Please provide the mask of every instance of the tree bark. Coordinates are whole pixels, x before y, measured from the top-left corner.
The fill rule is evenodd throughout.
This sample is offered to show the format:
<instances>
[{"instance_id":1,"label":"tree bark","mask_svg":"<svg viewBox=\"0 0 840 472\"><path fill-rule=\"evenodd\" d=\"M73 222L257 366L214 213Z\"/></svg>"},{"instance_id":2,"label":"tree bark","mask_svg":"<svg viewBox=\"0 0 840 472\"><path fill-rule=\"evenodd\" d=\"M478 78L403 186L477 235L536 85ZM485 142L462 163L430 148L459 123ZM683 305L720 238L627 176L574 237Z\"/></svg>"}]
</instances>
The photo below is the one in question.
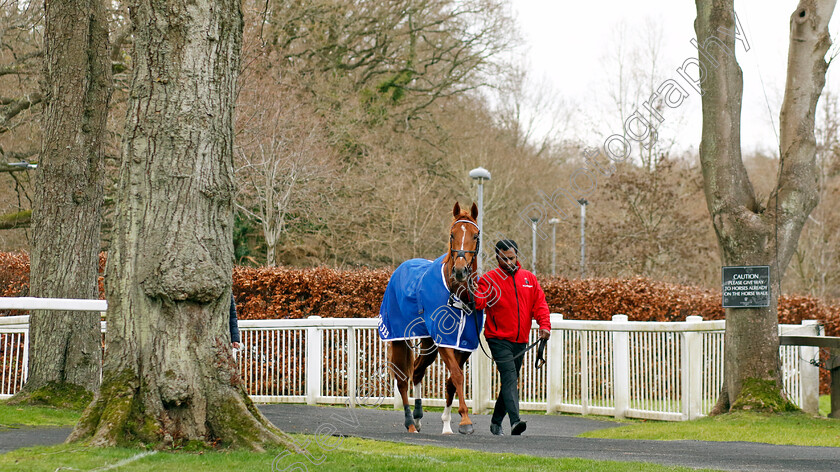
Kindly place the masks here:
<instances>
[{"instance_id":1,"label":"tree bark","mask_svg":"<svg viewBox=\"0 0 840 472\"><path fill-rule=\"evenodd\" d=\"M233 114L243 23L239 0L134 0L130 8L134 40L134 69L123 146L114 236L107 263L108 343L102 388L68 440L91 439L91 444L108 446L135 443L165 447L196 441L209 445L226 445L259 449L266 445L292 445L291 440L267 421L248 399L232 357L228 324L233 254Z\"/></svg>"},{"instance_id":2,"label":"tree bark","mask_svg":"<svg viewBox=\"0 0 840 472\"><path fill-rule=\"evenodd\" d=\"M771 304L767 308L726 309L724 386L714 412L724 413L733 408L780 410L792 408L782 393L779 353L777 301L784 272L797 245L800 233L806 219L818 202L814 128L815 109L824 84L827 65L824 58L830 44L827 27L836 0L802 0L791 18L790 45L785 96L781 112L780 166L777 185L765 204L758 202L742 161L740 149L740 111L743 82L741 70L735 57L736 20L732 0L696 0L697 14L695 25L698 43L703 49L698 55L706 76L702 83L703 123L700 154L707 203L716 233L724 265L769 265L771 277Z\"/></svg>"},{"instance_id":3,"label":"tree bark","mask_svg":"<svg viewBox=\"0 0 840 472\"><path fill-rule=\"evenodd\" d=\"M99 0L47 0L45 6L44 129L40 162L37 169L32 215L31 294L38 297L48 297L98 299L98 279L101 207L103 199L103 136L106 124L111 76L108 54L108 35L103 2ZM52 390L48 397L58 393L70 384L92 392L99 387L101 364L101 339L98 312L62 312L34 310L30 322L30 365L28 381L14 401L33 400L40 389Z\"/></svg>"}]
</instances>

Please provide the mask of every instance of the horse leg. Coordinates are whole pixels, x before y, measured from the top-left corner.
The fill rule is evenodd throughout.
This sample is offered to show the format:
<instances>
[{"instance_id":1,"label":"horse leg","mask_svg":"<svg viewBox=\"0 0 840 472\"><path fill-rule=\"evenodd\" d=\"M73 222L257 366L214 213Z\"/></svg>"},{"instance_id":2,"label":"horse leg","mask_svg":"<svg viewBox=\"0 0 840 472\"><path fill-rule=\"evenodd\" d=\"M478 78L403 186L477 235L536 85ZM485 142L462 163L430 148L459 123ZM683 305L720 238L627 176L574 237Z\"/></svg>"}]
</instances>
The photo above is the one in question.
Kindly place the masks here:
<instances>
[{"instance_id":1,"label":"horse leg","mask_svg":"<svg viewBox=\"0 0 840 472\"><path fill-rule=\"evenodd\" d=\"M450 375L447 379L446 384L446 406L444 410L444 419L443 434L453 434L450 426L451 414L451 406L454 399L454 395L456 392L456 387ZM471 353L466 351L456 351L456 356L458 359L458 363L463 373L464 366Z\"/></svg>"},{"instance_id":2,"label":"horse leg","mask_svg":"<svg viewBox=\"0 0 840 472\"><path fill-rule=\"evenodd\" d=\"M451 421L451 409L456 389L455 385L452 380L451 376L447 378L446 385L445 400L446 398L446 405L442 414L443 428L442 434L453 434L450 423Z\"/></svg>"},{"instance_id":3,"label":"horse leg","mask_svg":"<svg viewBox=\"0 0 840 472\"><path fill-rule=\"evenodd\" d=\"M433 363L437 356L437 350L431 338L421 338L421 350L419 355L414 362L412 378L412 383L414 387L414 407L413 416L418 432L421 428L421 420L423 416L422 401L422 379L424 378L427 368Z\"/></svg>"},{"instance_id":4,"label":"horse leg","mask_svg":"<svg viewBox=\"0 0 840 472\"><path fill-rule=\"evenodd\" d=\"M464 434L472 434L474 430L472 423L468 415L468 410L464 396L464 376L460 364L461 360L459 354L456 354L455 350L451 348L439 348L441 356L449 371L450 378L455 387L459 400L459 412L461 419L459 426L459 433Z\"/></svg>"},{"instance_id":5,"label":"horse leg","mask_svg":"<svg viewBox=\"0 0 840 472\"><path fill-rule=\"evenodd\" d=\"M408 388L408 384L413 362L413 351L406 341L395 341L391 343L391 359L392 367L396 368L395 376L397 381L397 385L403 402L405 419L404 424L409 433L416 433L417 431L409 405Z\"/></svg>"}]
</instances>

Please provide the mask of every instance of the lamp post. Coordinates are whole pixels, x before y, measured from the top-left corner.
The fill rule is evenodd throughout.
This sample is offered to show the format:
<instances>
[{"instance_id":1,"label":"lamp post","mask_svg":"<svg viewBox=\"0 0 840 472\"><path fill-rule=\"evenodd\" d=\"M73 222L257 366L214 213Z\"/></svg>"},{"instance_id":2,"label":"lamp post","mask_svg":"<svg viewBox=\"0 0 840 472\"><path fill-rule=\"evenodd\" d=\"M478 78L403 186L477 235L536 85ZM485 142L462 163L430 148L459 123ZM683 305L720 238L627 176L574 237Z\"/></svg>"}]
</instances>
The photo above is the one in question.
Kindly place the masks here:
<instances>
[{"instance_id":1,"label":"lamp post","mask_svg":"<svg viewBox=\"0 0 840 472\"><path fill-rule=\"evenodd\" d=\"M471 361L471 371L473 410L473 414L482 414L486 412L492 401L489 397L491 390L491 364L485 356L473 356L473 361ZM477 167L469 172L470 178L476 180L478 185L477 196L478 215L477 222L480 231L483 231L483 217L484 213L483 202L483 183L491 179L491 175L489 171L482 167ZM482 273L483 265L482 238L480 238L477 250L477 270L479 277ZM479 337L479 342L481 342L483 336L483 332Z\"/></svg>"},{"instance_id":2,"label":"lamp post","mask_svg":"<svg viewBox=\"0 0 840 472\"><path fill-rule=\"evenodd\" d=\"M537 224L539 219L535 217L531 217L532 226L532 244L531 267L531 272L536 274L536 265L537 243L536 239L537 231Z\"/></svg>"},{"instance_id":3,"label":"lamp post","mask_svg":"<svg viewBox=\"0 0 840 472\"><path fill-rule=\"evenodd\" d=\"M585 199L578 200L581 210L581 237L580 248L581 252L580 267L580 277L582 280L585 276L585 228L586 206L589 202Z\"/></svg>"},{"instance_id":4,"label":"lamp post","mask_svg":"<svg viewBox=\"0 0 840 472\"><path fill-rule=\"evenodd\" d=\"M556 230L559 223L559 219L555 217L550 219L549 223L552 227L552 251L551 272L552 276L556 276Z\"/></svg>"},{"instance_id":5,"label":"lamp post","mask_svg":"<svg viewBox=\"0 0 840 472\"><path fill-rule=\"evenodd\" d=\"M489 171L483 167L479 167L469 171L469 176L473 179L477 181L478 185L477 197L478 201L478 219L477 223L480 231L483 231L483 217L484 213L483 204L483 185L485 180L488 181L491 179L491 175ZM483 263L482 241L480 237L477 256L477 270L478 274L482 274Z\"/></svg>"}]
</instances>

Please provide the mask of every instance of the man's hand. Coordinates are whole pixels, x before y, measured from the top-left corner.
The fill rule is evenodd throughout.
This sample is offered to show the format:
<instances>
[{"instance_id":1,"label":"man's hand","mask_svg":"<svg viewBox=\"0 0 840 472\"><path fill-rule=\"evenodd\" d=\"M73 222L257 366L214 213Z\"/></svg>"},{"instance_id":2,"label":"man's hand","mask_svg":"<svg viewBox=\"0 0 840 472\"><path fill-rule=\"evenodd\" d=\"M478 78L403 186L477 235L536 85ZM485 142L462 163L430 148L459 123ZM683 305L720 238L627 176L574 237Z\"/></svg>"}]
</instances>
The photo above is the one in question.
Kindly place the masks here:
<instances>
[{"instance_id":1,"label":"man's hand","mask_svg":"<svg viewBox=\"0 0 840 472\"><path fill-rule=\"evenodd\" d=\"M548 340L550 337L550 330L542 329L540 329L539 332L539 339L543 339Z\"/></svg>"},{"instance_id":2,"label":"man's hand","mask_svg":"<svg viewBox=\"0 0 840 472\"><path fill-rule=\"evenodd\" d=\"M231 344L232 348L236 350L240 349L241 346L239 342L232 342Z\"/></svg>"}]
</instances>

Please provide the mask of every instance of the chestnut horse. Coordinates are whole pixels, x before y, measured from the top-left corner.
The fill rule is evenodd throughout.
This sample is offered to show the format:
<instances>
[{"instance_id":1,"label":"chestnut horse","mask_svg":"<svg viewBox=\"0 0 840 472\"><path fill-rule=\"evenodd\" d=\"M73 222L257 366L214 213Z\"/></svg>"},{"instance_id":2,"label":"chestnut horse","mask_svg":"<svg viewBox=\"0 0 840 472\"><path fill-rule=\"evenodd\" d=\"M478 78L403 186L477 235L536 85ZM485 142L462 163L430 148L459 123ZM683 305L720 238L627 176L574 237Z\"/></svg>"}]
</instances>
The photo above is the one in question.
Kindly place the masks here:
<instances>
[{"instance_id":1,"label":"chestnut horse","mask_svg":"<svg viewBox=\"0 0 840 472\"><path fill-rule=\"evenodd\" d=\"M460 420L458 432L471 435L474 431L464 396L464 366L471 353L478 345L478 340L483 324L483 312L475 311L470 288L477 283L477 263L480 232L476 221L478 210L474 202L469 213L462 210L456 201L449 237L449 251L436 261L417 259L404 262L392 275L380 313L380 336L391 343L390 356L391 368L395 375L404 406L405 426L409 432L419 432L423 415L421 386L424 375L439 353L449 373L446 383L446 406L442 415L443 434L452 434L450 423L454 393L458 395ZM415 303L418 307L415 311L421 315L410 322L400 335L389 334L405 325L391 324L387 318L400 310L396 307L396 296L403 311L407 313L406 303ZM415 402L413 413L410 409L408 391L410 378L413 386ZM420 338L420 352L416 358L409 340ZM415 277L404 275L412 267L423 274ZM438 283L439 289L423 288ZM389 295L391 291L403 293ZM455 340L450 336L457 334Z\"/></svg>"}]
</instances>

